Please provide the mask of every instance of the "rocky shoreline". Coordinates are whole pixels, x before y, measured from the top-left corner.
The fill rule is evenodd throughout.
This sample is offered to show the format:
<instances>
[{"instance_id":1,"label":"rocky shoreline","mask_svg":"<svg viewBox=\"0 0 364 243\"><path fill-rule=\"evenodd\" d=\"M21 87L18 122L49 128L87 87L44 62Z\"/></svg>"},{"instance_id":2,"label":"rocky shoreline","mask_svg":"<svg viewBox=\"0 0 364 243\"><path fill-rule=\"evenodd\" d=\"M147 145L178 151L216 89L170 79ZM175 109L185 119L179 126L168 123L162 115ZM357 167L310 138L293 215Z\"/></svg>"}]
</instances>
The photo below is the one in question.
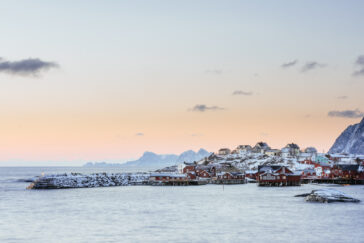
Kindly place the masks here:
<instances>
[{"instance_id":1,"label":"rocky shoreline","mask_svg":"<svg viewBox=\"0 0 364 243\"><path fill-rule=\"evenodd\" d=\"M30 184L26 189L56 189L79 188L102 187L118 186L141 185L147 184L150 174L148 173L96 173L88 175L77 173L69 173L71 174L64 173L66 174L47 175L40 177Z\"/></svg>"}]
</instances>

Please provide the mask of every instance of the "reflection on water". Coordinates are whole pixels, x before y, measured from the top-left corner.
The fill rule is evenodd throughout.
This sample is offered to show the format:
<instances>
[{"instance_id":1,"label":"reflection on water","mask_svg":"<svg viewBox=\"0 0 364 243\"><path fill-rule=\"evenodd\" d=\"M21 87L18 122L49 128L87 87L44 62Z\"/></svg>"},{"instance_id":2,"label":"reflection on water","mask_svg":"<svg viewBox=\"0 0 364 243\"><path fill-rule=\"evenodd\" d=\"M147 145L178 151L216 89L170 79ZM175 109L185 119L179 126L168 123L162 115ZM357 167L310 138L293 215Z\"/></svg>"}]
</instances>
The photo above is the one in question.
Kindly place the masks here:
<instances>
[{"instance_id":1,"label":"reflection on water","mask_svg":"<svg viewBox=\"0 0 364 243\"><path fill-rule=\"evenodd\" d=\"M363 242L364 234L362 227L364 223L364 186L341 186L337 189L361 200L359 204L345 204L341 203L325 204L306 203L302 198L292 197L296 194L308 192L313 189L323 187L315 185L305 185L301 187L261 188L253 184L224 186L216 185L181 187L162 187L138 186L38 191L24 189L29 183L17 181L21 179L33 178L42 172L49 173L79 172L88 173L105 171L110 172L129 172L114 168L40 168L0 168L0 242L136 242L140 241L153 242L192 242L242 242L247 241L264 242Z\"/></svg>"}]
</instances>

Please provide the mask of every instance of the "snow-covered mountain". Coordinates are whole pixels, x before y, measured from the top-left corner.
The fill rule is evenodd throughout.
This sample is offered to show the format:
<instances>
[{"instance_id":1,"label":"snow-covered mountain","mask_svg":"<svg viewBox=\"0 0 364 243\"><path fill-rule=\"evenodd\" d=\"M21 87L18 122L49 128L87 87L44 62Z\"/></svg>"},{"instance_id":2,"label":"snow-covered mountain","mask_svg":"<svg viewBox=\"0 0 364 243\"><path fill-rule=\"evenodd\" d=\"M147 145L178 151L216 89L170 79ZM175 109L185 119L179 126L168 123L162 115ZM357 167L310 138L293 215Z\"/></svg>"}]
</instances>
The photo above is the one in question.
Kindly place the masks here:
<instances>
[{"instance_id":1,"label":"snow-covered mountain","mask_svg":"<svg viewBox=\"0 0 364 243\"><path fill-rule=\"evenodd\" d=\"M206 150L201 148L197 153L192 150L189 150L184 152L179 155L176 161L177 163L190 162L198 161L204 158L209 156L211 153L207 151Z\"/></svg>"},{"instance_id":2,"label":"snow-covered mountain","mask_svg":"<svg viewBox=\"0 0 364 243\"><path fill-rule=\"evenodd\" d=\"M145 152L139 159L121 164L109 164L104 162L102 163L93 163L89 162L84 166L99 166L97 167L104 166L123 166L130 167L128 166L143 167L160 167L160 168L173 165L179 164L185 162L191 162L198 161L204 158L209 156L211 153L201 148L198 152L192 151L194 150L189 150L184 152L179 155L171 154L158 154L151 152Z\"/></svg>"},{"instance_id":3,"label":"snow-covered mountain","mask_svg":"<svg viewBox=\"0 0 364 243\"><path fill-rule=\"evenodd\" d=\"M125 166L141 166L139 167L146 166L164 166L173 165L177 161L178 155L170 154L165 154L159 155L155 153L151 152L146 152L138 159L133 161L129 161L122 165Z\"/></svg>"},{"instance_id":4,"label":"snow-covered mountain","mask_svg":"<svg viewBox=\"0 0 364 243\"><path fill-rule=\"evenodd\" d=\"M203 149L201 149L197 152L193 151L194 150L189 150L184 152L179 155L171 154L163 154L159 155L151 152L145 152L142 157L137 160L133 161L130 161L124 164L126 166L168 166L177 164L185 162L191 162L198 161L204 158L204 157L208 157L211 153Z\"/></svg>"},{"instance_id":5,"label":"snow-covered mountain","mask_svg":"<svg viewBox=\"0 0 364 243\"><path fill-rule=\"evenodd\" d=\"M329 153L333 154L334 153L338 153L359 154L364 154L364 118L363 118L360 123L352 125L345 129L341 134L336 140L332 147L330 148Z\"/></svg>"}]
</instances>

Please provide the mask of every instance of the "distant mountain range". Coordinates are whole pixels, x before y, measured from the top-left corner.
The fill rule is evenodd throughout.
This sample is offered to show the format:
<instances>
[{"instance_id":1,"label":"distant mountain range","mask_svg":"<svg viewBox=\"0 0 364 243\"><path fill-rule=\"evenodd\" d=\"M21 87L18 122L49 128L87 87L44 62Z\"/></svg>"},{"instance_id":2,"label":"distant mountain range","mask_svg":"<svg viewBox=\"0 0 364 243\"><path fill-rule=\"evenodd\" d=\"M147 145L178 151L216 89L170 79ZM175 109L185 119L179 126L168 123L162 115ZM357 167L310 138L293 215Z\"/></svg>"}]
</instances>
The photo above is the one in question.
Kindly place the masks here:
<instances>
[{"instance_id":1,"label":"distant mountain range","mask_svg":"<svg viewBox=\"0 0 364 243\"><path fill-rule=\"evenodd\" d=\"M340 153L357 154L364 155L364 118L363 118L360 123L348 126L341 134L336 140L333 146L330 148L329 153Z\"/></svg>"},{"instance_id":2,"label":"distant mountain range","mask_svg":"<svg viewBox=\"0 0 364 243\"><path fill-rule=\"evenodd\" d=\"M151 152L146 152L138 159L133 161L129 161L123 164L117 163L95 162L96 163L89 162L84 165L86 167L102 167L109 166L132 167L132 166L139 167L162 167L174 165L179 164L185 162L191 162L198 161L204 158L204 157L208 157L211 153L201 148L198 152L192 151L194 150L189 150L184 152L179 155L171 154L158 154Z\"/></svg>"}]
</instances>

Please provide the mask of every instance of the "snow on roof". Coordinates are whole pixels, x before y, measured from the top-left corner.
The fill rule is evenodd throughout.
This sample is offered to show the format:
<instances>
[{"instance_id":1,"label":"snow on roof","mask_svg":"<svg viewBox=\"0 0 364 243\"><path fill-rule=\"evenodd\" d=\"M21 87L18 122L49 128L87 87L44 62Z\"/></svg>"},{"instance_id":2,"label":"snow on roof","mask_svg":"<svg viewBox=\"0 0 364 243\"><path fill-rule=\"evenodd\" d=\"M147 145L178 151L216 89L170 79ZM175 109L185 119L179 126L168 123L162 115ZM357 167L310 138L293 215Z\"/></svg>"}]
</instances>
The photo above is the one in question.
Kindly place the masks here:
<instances>
[{"instance_id":1,"label":"snow on roof","mask_svg":"<svg viewBox=\"0 0 364 243\"><path fill-rule=\"evenodd\" d=\"M154 177L170 177L179 178L181 177L182 178L187 176L184 174L180 174L164 173L153 173L149 176Z\"/></svg>"},{"instance_id":2,"label":"snow on roof","mask_svg":"<svg viewBox=\"0 0 364 243\"><path fill-rule=\"evenodd\" d=\"M246 170L245 173L248 174L254 174L258 172L258 170Z\"/></svg>"},{"instance_id":3,"label":"snow on roof","mask_svg":"<svg viewBox=\"0 0 364 243\"><path fill-rule=\"evenodd\" d=\"M266 172L260 175L269 175L267 174L276 175L274 176L280 175L278 173Z\"/></svg>"},{"instance_id":4,"label":"snow on roof","mask_svg":"<svg viewBox=\"0 0 364 243\"><path fill-rule=\"evenodd\" d=\"M312 168L305 168L303 171L303 172L308 173L314 172L316 171Z\"/></svg>"}]
</instances>

